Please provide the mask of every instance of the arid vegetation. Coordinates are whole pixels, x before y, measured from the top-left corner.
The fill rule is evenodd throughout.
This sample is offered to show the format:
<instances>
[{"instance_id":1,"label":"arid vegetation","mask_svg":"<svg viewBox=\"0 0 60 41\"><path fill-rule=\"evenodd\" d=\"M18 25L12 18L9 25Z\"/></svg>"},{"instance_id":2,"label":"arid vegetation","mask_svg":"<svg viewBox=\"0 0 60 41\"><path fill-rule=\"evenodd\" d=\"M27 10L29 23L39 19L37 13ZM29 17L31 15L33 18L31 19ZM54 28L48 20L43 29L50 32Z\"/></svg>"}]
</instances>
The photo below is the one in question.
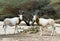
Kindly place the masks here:
<instances>
[{"instance_id":1,"label":"arid vegetation","mask_svg":"<svg viewBox=\"0 0 60 41\"><path fill-rule=\"evenodd\" d=\"M38 15L38 16L46 18L50 18L59 19L60 17L60 13L59 15L60 12L60 8L59 10L60 6L59 3L60 5L60 1L58 0L57 1L57 2L53 0L36 0L38 1L34 0L33 1L31 0L30 1L28 0L23 1L25 0L17 0L19 1L15 0L10 0L12 1L8 0L5 1L3 0L4 1L0 2L0 9L1 7L0 12L0 20L3 20L7 17L15 17L19 14L18 10L24 10L24 16L27 17L28 17L27 20L29 18L31 20L33 15L35 14L35 10L39 10ZM56 5L55 6L55 4L56 4ZM27 15L28 16L26 16L26 15ZM31 16L32 17L30 17L30 16Z\"/></svg>"}]
</instances>

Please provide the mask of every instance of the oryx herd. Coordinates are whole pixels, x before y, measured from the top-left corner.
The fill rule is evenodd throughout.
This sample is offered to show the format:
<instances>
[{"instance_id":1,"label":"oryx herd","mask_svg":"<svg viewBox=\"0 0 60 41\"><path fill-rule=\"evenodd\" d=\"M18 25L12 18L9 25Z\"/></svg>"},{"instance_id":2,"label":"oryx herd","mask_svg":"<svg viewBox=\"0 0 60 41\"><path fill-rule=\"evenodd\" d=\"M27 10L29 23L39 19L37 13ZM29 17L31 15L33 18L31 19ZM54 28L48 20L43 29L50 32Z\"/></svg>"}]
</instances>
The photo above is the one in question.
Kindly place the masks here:
<instances>
[{"instance_id":1,"label":"oryx herd","mask_svg":"<svg viewBox=\"0 0 60 41\"><path fill-rule=\"evenodd\" d=\"M49 19L41 18L36 15L37 14L33 15L32 21L33 20L30 24L28 21L23 20L23 15L21 14L17 16L19 16L20 17L9 18L5 18L3 22L4 22L3 27L6 34L6 29L8 25L11 26L15 26L15 29L18 33L18 27L17 26L22 22L20 21L24 21L27 25L28 26L35 26L34 23L35 21L37 25L38 26L42 26L42 28L48 28L48 26L52 26L52 30L53 28L51 35L53 35L55 28L54 23L55 25L55 23L54 19L49 18L51 19ZM40 27L41 30L39 31L42 31L42 29ZM23 12L22 11L22 13L23 13Z\"/></svg>"}]
</instances>

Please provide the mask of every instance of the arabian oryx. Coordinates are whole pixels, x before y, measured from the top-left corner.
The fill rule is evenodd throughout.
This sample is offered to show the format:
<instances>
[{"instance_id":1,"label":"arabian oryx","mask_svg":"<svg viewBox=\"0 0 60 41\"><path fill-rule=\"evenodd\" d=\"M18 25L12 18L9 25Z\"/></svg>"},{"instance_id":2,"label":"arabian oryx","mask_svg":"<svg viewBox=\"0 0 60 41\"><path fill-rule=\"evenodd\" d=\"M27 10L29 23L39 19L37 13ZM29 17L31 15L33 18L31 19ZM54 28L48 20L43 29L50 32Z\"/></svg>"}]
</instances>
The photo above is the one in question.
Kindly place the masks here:
<instances>
[{"instance_id":1,"label":"arabian oryx","mask_svg":"<svg viewBox=\"0 0 60 41\"><path fill-rule=\"evenodd\" d=\"M45 28L48 26L52 26L53 29L51 35L53 35L55 28L54 23L55 25L55 23L54 19L50 19L40 18L36 15L34 15L33 18L32 26L33 25L35 21L39 27L40 26L41 26ZM41 30L42 32L42 29Z\"/></svg>"},{"instance_id":2,"label":"arabian oryx","mask_svg":"<svg viewBox=\"0 0 60 41\"><path fill-rule=\"evenodd\" d=\"M7 26L15 26L15 32L13 33L18 32L17 24L18 26L22 20L22 15L19 15L19 17L9 18L4 19L4 23L3 27L6 34L6 30Z\"/></svg>"}]
</instances>

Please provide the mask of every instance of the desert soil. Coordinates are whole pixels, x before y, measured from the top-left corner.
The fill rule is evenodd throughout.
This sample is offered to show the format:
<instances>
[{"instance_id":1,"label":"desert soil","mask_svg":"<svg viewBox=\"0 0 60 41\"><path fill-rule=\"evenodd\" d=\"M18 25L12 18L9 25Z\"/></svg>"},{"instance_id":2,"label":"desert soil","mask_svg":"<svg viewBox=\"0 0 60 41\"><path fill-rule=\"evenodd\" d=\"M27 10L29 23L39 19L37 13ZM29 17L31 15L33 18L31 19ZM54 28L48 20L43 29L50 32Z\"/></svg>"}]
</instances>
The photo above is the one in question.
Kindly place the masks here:
<instances>
[{"instance_id":1,"label":"desert soil","mask_svg":"<svg viewBox=\"0 0 60 41\"><path fill-rule=\"evenodd\" d=\"M51 31L43 32L43 34L44 35L40 36L40 32L35 33L31 34L27 33L20 33L14 34L14 28L10 27L12 28L7 28L7 34L6 36L2 27L3 26L3 22L0 22L0 41L60 41L60 34L56 33L54 33L56 34L52 36L50 35ZM25 25L25 27L26 27L26 26ZM59 29L59 28L58 27L58 29ZM58 31L58 30L57 29L57 31Z\"/></svg>"}]
</instances>

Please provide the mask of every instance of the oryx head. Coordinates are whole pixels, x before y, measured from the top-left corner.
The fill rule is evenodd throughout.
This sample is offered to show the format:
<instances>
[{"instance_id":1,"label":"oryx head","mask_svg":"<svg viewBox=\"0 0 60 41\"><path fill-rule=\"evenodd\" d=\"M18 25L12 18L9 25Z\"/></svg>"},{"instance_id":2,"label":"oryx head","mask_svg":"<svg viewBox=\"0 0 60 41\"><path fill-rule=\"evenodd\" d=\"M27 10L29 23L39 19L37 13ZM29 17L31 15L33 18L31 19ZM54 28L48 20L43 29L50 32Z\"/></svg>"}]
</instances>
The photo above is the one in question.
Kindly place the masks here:
<instances>
[{"instance_id":1,"label":"oryx head","mask_svg":"<svg viewBox=\"0 0 60 41\"><path fill-rule=\"evenodd\" d=\"M39 10L36 10L35 13L35 15L33 15L33 20L36 20L36 18L40 17L38 16Z\"/></svg>"},{"instance_id":2,"label":"oryx head","mask_svg":"<svg viewBox=\"0 0 60 41\"><path fill-rule=\"evenodd\" d=\"M34 15L33 18L34 22L36 19L36 15Z\"/></svg>"},{"instance_id":3,"label":"oryx head","mask_svg":"<svg viewBox=\"0 0 60 41\"><path fill-rule=\"evenodd\" d=\"M19 13L21 14L18 15L21 20L23 19L23 15L24 11L23 10L19 10Z\"/></svg>"}]
</instances>

